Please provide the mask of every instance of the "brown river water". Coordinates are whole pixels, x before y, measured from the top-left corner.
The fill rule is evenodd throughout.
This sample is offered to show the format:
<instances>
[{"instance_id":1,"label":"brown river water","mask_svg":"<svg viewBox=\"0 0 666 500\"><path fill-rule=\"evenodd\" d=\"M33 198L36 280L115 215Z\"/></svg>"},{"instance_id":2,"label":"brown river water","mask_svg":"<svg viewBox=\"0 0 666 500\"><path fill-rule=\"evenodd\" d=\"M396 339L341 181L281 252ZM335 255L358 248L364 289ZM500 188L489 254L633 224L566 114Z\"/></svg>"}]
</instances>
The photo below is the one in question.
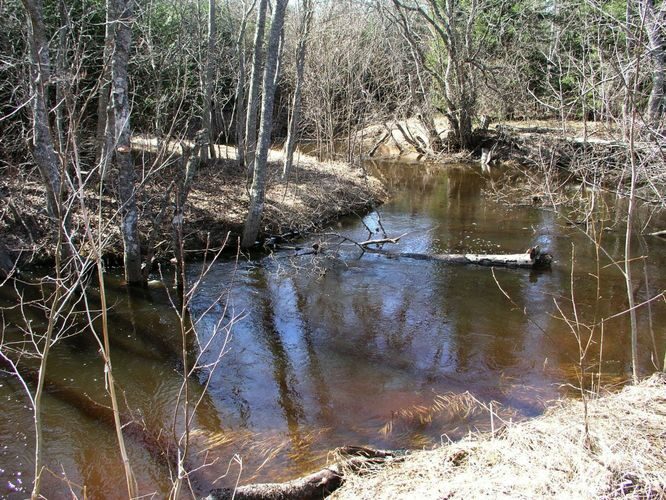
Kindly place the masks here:
<instances>
[{"instance_id":1,"label":"brown river water","mask_svg":"<svg viewBox=\"0 0 666 500\"><path fill-rule=\"evenodd\" d=\"M624 210L622 201L610 205L602 244L609 255L597 259L597 250L584 233L553 213L531 207L504 207L483 194L484 180L474 166L437 167L420 164L386 163L372 165L393 192L393 200L363 218L344 219L332 230L360 241L381 224L391 236L404 235L396 249L403 252L518 253L537 243L555 255L552 271L533 271L461 266L359 253L352 245L340 245L337 256L292 256L283 250L253 262L226 260L216 263L201 279L190 305L198 336L190 342L191 359L198 357L201 367L188 383L189 398L201 402L191 424L190 465L208 464L191 477L195 491L250 482L286 480L323 466L335 446L360 445L396 449L421 449L464 436L471 430L490 430L491 420L484 406L495 411L494 424L540 415L549 400L578 396L578 330L586 343L590 324L597 323L586 358L585 386L593 382L618 387L631 375L628 314L623 277L610 260L621 257L624 243L623 225L613 226L615 212ZM130 297L118 278L110 275L107 292L110 298L113 367L124 401L154 440L128 431L128 450L141 493L163 498L170 491L170 470L157 448L183 429L183 420L173 413L182 384L179 324L169 299L170 288L158 283ZM92 498L125 498L125 483L114 431L100 414L100 404L104 404L104 378L97 345L85 331L58 342L49 360L49 389L44 397L45 495L54 499L75 494ZM34 435L30 403L16 379L0 371L0 497L24 498L32 486ZM666 288L666 242L655 237L633 242L636 253L650 256L635 263L635 297L639 303ZM662 299L638 309L640 373L653 372L653 345L664 358L666 308ZM4 313L3 342L21 339L21 320L15 309ZM15 290L5 287L0 294L2 305L15 304ZM190 270L191 284L197 280L203 266L194 263ZM43 322L36 314L32 326L37 332Z\"/></svg>"}]
</instances>

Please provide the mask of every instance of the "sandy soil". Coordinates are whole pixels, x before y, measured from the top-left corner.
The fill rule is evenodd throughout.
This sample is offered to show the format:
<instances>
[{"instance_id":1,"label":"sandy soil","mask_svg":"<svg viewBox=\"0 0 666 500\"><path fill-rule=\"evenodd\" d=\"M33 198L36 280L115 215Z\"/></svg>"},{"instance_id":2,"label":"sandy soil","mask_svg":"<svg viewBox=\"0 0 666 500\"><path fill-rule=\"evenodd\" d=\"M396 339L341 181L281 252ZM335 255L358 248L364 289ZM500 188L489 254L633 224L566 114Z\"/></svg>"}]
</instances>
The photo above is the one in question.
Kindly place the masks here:
<instances>
[{"instance_id":1,"label":"sandy soil","mask_svg":"<svg viewBox=\"0 0 666 500\"><path fill-rule=\"evenodd\" d=\"M610 141L617 140L621 135L612 124L598 122L564 121L551 119L547 120L513 120L491 121L489 129L494 131L498 126L507 128L519 136L528 136L532 134L543 135L573 139L577 138L591 142L604 143ZM373 152L373 156L380 158L395 157L418 158L415 151L414 147L410 145L393 121L385 124L370 126L362 130L359 134L363 141L365 153ZM428 142L428 134L417 118L398 121L402 128L424 143ZM449 130L449 125L446 119L441 115L434 118L436 129L443 138Z\"/></svg>"}]
</instances>

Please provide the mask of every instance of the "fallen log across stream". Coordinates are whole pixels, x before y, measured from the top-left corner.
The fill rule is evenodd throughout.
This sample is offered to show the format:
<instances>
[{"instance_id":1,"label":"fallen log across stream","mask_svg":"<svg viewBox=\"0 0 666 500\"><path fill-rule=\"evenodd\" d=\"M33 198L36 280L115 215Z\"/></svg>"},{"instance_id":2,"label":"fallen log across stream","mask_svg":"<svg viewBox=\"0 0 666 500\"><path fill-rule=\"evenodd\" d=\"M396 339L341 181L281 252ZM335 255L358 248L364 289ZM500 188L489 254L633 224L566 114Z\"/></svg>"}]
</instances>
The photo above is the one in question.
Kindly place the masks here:
<instances>
[{"instance_id":1,"label":"fallen log across stream","mask_svg":"<svg viewBox=\"0 0 666 500\"><path fill-rule=\"evenodd\" d=\"M353 244L360 248L362 252L373 253L383 255L389 258L404 258L435 261L450 264L468 264L491 267L497 267L539 269L550 269L553 259L551 254L542 250L539 245L529 248L526 252L515 254L431 254L389 251L379 248L386 244L397 244L403 235L393 238L374 239L358 242L337 233L327 233L326 236L332 236ZM325 242L319 242L312 245L312 250L303 251L296 248L296 255L325 254L331 243Z\"/></svg>"},{"instance_id":2,"label":"fallen log across stream","mask_svg":"<svg viewBox=\"0 0 666 500\"><path fill-rule=\"evenodd\" d=\"M281 483L263 483L246 485L235 488L226 488L213 490L204 500L285 500L289 499L312 500L323 498L341 486L346 472L368 470L390 463L395 463L402 460L402 456L396 452L363 447L347 446L334 451L341 458L336 462L318 471L299 478Z\"/></svg>"},{"instance_id":3,"label":"fallen log across stream","mask_svg":"<svg viewBox=\"0 0 666 500\"><path fill-rule=\"evenodd\" d=\"M548 253L541 251L539 247L534 247L526 252L517 254L429 254L392 252L380 249L367 248L366 252L380 254L392 258L407 258L421 260L428 260L441 262L449 264L470 264L491 267L523 268L538 269L546 269L550 268L552 261L552 256Z\"/></svg>"}]
</instances>

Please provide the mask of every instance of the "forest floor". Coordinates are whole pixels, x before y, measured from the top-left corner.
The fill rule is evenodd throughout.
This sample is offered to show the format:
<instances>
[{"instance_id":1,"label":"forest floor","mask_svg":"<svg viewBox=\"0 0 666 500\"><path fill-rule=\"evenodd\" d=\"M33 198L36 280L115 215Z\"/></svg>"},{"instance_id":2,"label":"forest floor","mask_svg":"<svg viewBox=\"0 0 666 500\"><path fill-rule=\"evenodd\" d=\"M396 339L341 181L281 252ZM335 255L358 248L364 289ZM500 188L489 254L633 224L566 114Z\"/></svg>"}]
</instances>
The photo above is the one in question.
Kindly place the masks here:
<instances>
[{"instance_id":1,"label":"forest floor","mask_svg":"<svg viewBox=\"0 0 666 500\"><path fill-rule=\"evenodd\" d=\"M314 157L296 153L291 174L286 181L281 179L282 152L271 150L269 157L268 187L260 237L290 232L299 234L316 230L345 215L360 214L383 202L387 196L380 181L369 175L360 167L338 162L320 162ZM245 171L236 165L234 148L222 146L217 148L217 159L201 163L189 194L184 223L186 249L196 252L206 248L217 249L226 241L229 249L235 248L249 207L248 183ZM10 259L21 257L21 263L43 264L51 262L53 243L50 239L50 222L46 214L44 191L37 169L17 169L3 173L0 183L0 259L6 268ZM161 209L166 208L154 239L158 261L173 257L171 230L173 193L168 194L170 185L182 163L178 161L178 152L171 152L156 162L155 139L137 137L132 140L138 179L137 199L140 213L139 224L142 242L146 242ZM113 188L102 197L101 210L105 235L108 242L103 250L105 255L112 264L121 261L122 245L119 229L118 205ZM98 193L91 182L84 197L94 219L100 206ZM75 207L71 224L80 238L83 233L81 210Z\"/></svg>"},{"instance_id":2,"label":"forest floor","mask_svg":"<svg viewBox=\"0 0 666 500\"><path fill-rule=\"evenodd\" d=\"M475 435L430 451L415 452L393 465L346 474L344 485L330 497L335 499L468 498L666 498L666 374L657 374L637 385L625 387L621 392L594 398L587 404L587 420L583 402L569 400L560 402L539 418L515 424L502 422L495 416L495 433Z\"/></svg>"}]
</instances>

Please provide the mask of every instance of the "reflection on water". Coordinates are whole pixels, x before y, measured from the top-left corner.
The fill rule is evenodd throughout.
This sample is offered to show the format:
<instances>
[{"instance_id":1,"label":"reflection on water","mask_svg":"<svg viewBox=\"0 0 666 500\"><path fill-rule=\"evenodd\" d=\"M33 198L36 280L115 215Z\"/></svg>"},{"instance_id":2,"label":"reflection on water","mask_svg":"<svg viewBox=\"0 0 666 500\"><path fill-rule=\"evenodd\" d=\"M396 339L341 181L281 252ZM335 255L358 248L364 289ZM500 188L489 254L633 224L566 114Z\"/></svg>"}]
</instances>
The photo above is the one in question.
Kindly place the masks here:
<instances>
[{"instance_id":1,"label":"reflection on water","mask_svg":"<svg viewBox=\"0 0 666 500\"><path fill-rule=\"evenodd\" d=\"M552 213L531 208L504 208L482 197L483 178L471 168L397 164L374 165L378 174L395 194L393 201L360 220L346 220L335 230L359 241L382 226L393 236L405 234L396 250L406 252L518 252L538 243L558 259L550 272L464 267L359 253L352 245L342 245L337 256L306 256L295 258L280 252L253 263L220 262L204 276L191 305L204 367L190 383L192 398L202 402L192 426L192 465L213 464L197 472L194 487L204 490L225 473L234 454L239 458L216 486L255 481L283 480L322 466L330 449L347 444L394 448L419 448L490 426L489 416L480 405L495 401L503 405L500 414L513 420L539 414L547 400L576 393L565 384L577 384L578 343L570 325L562 319L557 307L569 318L575 317L570 284L574 284L575 312L582 326L624 311L627 302L622 277L605 256L598 270L595 247L579 230L561 223ZM107 405L97 346L88 333L61 342L54 351L49 375L58 389L47 394L45 492L52 497L66 495L69 481L85 487L91 498L121 497L124 481L113 430L100 419L100 405ZM163 287L128 296L124 288L110 279L113 363L116 376L135 419L157 434L156 443L169 442L173 425L179 433L183 423L174 418L174 404L181 390L179 327ZM30 407L15 379L0 374L0 396L4 414L0 424L0 496L23 498L31 486L32 438ZM588 361L596 372L599 360L606 383L625 379L630 370L627 317L618 316L603 322L603 357L598 356L602 329L596 327ZM164 496L170 488L168 463L143 438L127 437L141 492ZM645 307L639 311L641 371L650 372L652 345L656 344L663 359L665 310L662 302L653 304L651 322ZM641 302L665 286L662 241L643 248L649 287L636 284L636 301ZM614 259L622 254L622 231L605 231L602 241ZM5 339L20 339L19 318L5 312ZM11 303L13 291L1 289L3 304ZM193 282L201 269L193 265L190 277Z\"/></svg>"}]
</instances>

